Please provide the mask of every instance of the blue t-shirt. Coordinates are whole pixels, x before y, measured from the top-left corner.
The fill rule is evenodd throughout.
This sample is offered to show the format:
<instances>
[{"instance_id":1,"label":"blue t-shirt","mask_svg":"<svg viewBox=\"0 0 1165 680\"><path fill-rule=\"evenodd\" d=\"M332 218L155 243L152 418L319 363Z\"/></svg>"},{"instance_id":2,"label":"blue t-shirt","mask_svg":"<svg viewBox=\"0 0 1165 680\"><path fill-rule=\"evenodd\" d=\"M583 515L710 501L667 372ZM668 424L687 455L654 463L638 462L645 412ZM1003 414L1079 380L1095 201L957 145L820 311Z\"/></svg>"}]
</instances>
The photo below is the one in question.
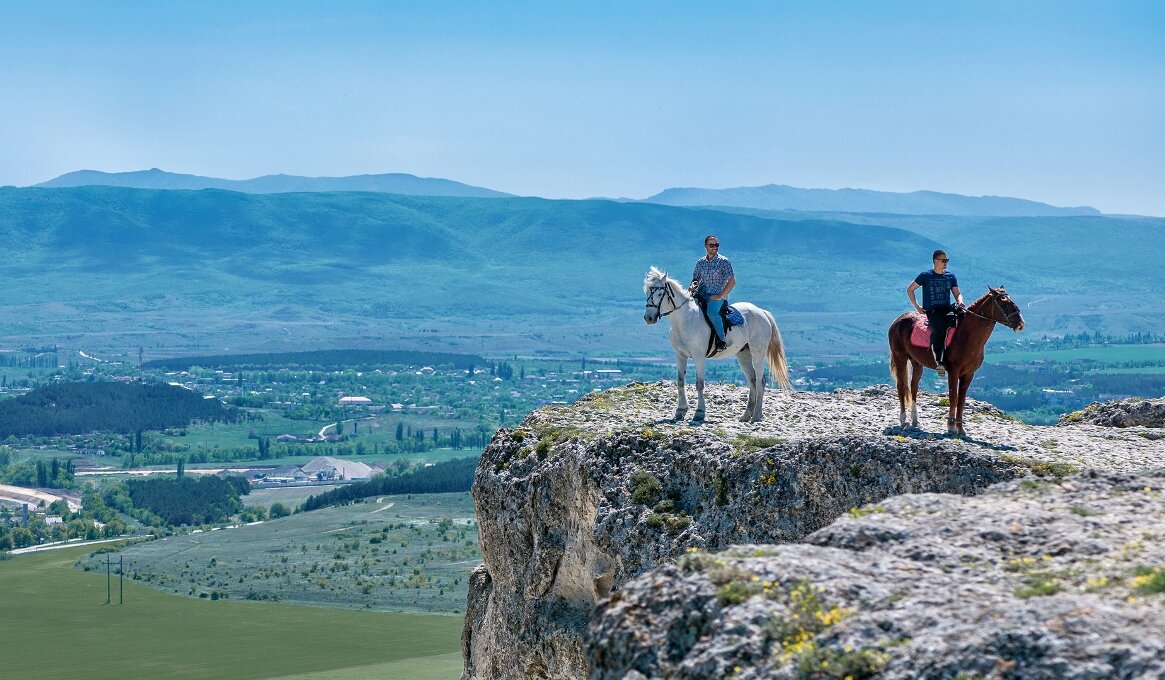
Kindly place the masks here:
<instances>
[{"instance_id":1,"label":"blue t-shirt","mask_svg":"<svg viewBox=\"0 0 1165 680\"><path fill-rule=\"evenodd\" d=\"M954 274L948 270L941 274L937 274L933 269L920 273L914 280L923 290L923 309L928 311L939 305L951 305L951 290L959 285Z\"/></svg>"}]
</instances>

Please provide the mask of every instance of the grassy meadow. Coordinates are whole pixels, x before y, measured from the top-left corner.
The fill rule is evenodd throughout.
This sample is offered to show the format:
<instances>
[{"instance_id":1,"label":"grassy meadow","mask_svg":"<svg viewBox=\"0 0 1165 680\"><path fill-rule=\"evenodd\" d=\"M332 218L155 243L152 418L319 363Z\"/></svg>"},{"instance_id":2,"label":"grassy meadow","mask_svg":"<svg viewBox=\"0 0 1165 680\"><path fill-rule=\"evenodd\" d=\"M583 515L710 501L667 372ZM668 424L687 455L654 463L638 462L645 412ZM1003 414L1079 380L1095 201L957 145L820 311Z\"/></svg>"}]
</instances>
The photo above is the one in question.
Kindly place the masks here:
<instances>
[{"instance_id":1,"label":"grassy meadow","mask_svg":"<svg viewBox=\"0 0 1165 680\"><path fill-rule=\"evenodd\" d=\"M198 599L279 601L288 603L399 612L404 611L458 615L464 613L468 575L480 561L474 507L469 493L386 496L355 504L312 511L251 525L174 536L133 545L123 550L127 577L169 592ZM248 504L293 500L289 496L304 489L258 490L259 499L248 498ZM103 554L82 561L82 567L101 572Z\"/></svg>"},{"instance_id":2,"label":"grassy meadow","mask_svg":"<svg viewBox=\"0 0 1165 680\"><path fill-rule=\"evenodd\" d=\"M120 680L127 678L168 678L186 680L278 679L283 680L355 680L373 677L423 680L457 678L461 669L459 652L461 617L370 612L245 601L210 601L179 597L125 580L125 604L107 607L105 573L79 571L72 565L92 550L84 547L28 554L0 562L0 588L3 592L3 615L0 619L0 650L4 677L25 679ZM117 580L113 581L113 602L118 602Z\"/></svg>"}]
</instances>

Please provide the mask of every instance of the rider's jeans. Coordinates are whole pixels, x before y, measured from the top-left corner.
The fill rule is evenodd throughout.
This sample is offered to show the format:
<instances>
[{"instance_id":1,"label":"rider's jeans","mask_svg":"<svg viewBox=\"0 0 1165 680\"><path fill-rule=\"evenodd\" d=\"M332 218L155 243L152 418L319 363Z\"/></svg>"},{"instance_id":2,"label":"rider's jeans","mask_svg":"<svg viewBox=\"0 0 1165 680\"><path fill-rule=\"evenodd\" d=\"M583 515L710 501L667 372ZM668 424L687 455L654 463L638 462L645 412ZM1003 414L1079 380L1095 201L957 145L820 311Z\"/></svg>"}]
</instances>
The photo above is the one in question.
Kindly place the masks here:
<instances>
[{"instance_id":1,"label":"rider's jeans","mask_svg":"<svg viewBox=\"0 0 1165 680\"><path fill-rule=\"evenodd\" d=\"M724 322L721 314L721 310L725 304L725 300L714 300L706 297L707 310L708 316L719 339L724 340L726 331L724 327Z\"/></svg>"}]
</instances>

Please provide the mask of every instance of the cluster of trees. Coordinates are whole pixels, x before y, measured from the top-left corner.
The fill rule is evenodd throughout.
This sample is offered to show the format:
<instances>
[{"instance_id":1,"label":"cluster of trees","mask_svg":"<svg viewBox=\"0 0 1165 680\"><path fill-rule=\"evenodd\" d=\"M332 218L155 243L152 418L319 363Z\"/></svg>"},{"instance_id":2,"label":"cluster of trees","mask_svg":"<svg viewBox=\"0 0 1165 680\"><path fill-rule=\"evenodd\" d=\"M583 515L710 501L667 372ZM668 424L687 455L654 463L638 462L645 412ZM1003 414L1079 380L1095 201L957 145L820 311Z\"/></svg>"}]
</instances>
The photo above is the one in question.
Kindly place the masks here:
<instances>
[{"instance_id":1,"label":"cluster of trees","mask_svg":"<svg viewBox=\"0 0 1165 680\"><path fill-rule=\"evenodd\" d=\"M486 363L481 356L464 354L397 350L364 350L353 349L274 353L222 355L153 360L145 363L145 367L166 370L187 370L195 366L237 370L276 366L318 370L354 369L365 370L389 365L408 366L449 366L460 369L470 369L474 366Z\"/></svg>"},{"instance_id":2,"label":"cluster of trees","mask_svg":"<svg viewBox=\"0 0 1165 680\"><path fill-rule=\"evenodd\" d=\"M46 508L44 513L31 513L26 524L21 514L14 514L5 508L0 507L0 552L50 542L78 539L91 540L116 537L127 532L127 525L117 510L108 506L101 494L91 489L85 492L82 501L82 510L71 512L66 502L62 500L55 501ZM45 519L50 516L62 518L60 523L49 524Z\"/></svg>"},{"instance_id":3,"label":"cluster of trees","mask_svg":"<svg viewBox=\"0 0 1165 680\"><path fill-rule=\"evenodd\" d=\"M56 368L59 364L55 347L51 349L27 349L22 353L11 352L7 353L0 353L0 366L7 367L30 368Z\"/></svg>"},{"instance_id":4,"label":"cluster of trees","mask_svg":"<svg viewBox=\"0 0 1165 680\"><path fill-rule=\"evenodd\" d=\"M467 491L471 488L478 461L474 457L447 461L426 467L419 467L397 476L378 475L369 481L349 484L320 495L309 497L300 508L305 511L346 504L369 496L421 493L442 493Z\"/></svg>"},{"instance_id":5,"label":"cluster of trees","mask_svg":"<svg viewBox=\"0 0 1165 680\"><path fill-rule=\"evenodd\" d=\"M226 406L218 399L205 399L202 395L177 386L111 382L80 382L51 385L36 389L16 398L0 402L0 436L45 436L104 431L130 433L138 430L185 426L196 420L208 422L237 422L242 416L241 411Z\"/></svg>"},{"instance_id":6,"label":"cluster of trees","mask_svg":"<svg viewBox=\"0 0 1165 680\"><path fill-rule=\"evenodd\" d=\"M394 437L398 450L412 452L429 450L435 448L483 448L492 436L490 432L480 428L469 432L463 432L461 428L448 428L443 432L437 427L433 427L428 438L424 429L418 428L414 430L411 426L407 426L402 422L397 422ZM391 441L385 452L392 452L393 448ZM410 447L410 441L416 443Z\"/></svg>"},{"instance_id":7,"label":"cluster of trees","mask_svg":"<svg viewBox=\"0 0 1165 680\"><path fill-rule=\"evenodd\" d=\"M243 505L240 497L250 491L249 483L243 477L209 475L196 479L188 477L130 480L126 482L128 495L134 507L147 510L169 525L198 525L224 521L242 509Z\"/></svg>"},{"instance_id":8,"label":"cluster of trees","mask_svg":"<svg viewBox=\"0 0 1165 680\"><path fill-rule=\"evenodd\" d=\"M55 457L48 464L41 458L34 462L13 462L12 449L5 445L0 447L0 483L26 487L49 488L75 488L74 465L71 459L66 459L63 463Z\"/></svg>"}]
</instances>

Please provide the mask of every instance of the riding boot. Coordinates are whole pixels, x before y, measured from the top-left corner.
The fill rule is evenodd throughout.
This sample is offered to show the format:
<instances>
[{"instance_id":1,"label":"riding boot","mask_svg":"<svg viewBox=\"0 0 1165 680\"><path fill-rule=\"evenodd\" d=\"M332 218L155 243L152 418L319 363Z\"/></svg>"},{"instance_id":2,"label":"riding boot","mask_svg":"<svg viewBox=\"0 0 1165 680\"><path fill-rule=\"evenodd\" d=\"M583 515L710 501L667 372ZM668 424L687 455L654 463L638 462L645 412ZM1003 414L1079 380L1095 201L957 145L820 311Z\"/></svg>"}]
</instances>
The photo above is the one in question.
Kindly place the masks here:
<instances>
[{"instance_id":1,"label":"riding boot","mask_svg":"<svg viewBox=\"0 0 1165 680\"><path fill-rule=\"evenodd\" d=\"M932 356L934 357L936 365L936 372L939 377L945 377L946 373L945 365L942 358L940 358L938 354L932 346Z\"/></svg>"},{"instance_id":2,"label":"riding boot","mask_svg":"<svg viewBox=\"0 0 1165 680\"><path fill-rule=\"evenodd\" d=\"M715 347L717 353L726 349L726 341L717 337L715 343Z\"/></svg>"}]
</instances>

